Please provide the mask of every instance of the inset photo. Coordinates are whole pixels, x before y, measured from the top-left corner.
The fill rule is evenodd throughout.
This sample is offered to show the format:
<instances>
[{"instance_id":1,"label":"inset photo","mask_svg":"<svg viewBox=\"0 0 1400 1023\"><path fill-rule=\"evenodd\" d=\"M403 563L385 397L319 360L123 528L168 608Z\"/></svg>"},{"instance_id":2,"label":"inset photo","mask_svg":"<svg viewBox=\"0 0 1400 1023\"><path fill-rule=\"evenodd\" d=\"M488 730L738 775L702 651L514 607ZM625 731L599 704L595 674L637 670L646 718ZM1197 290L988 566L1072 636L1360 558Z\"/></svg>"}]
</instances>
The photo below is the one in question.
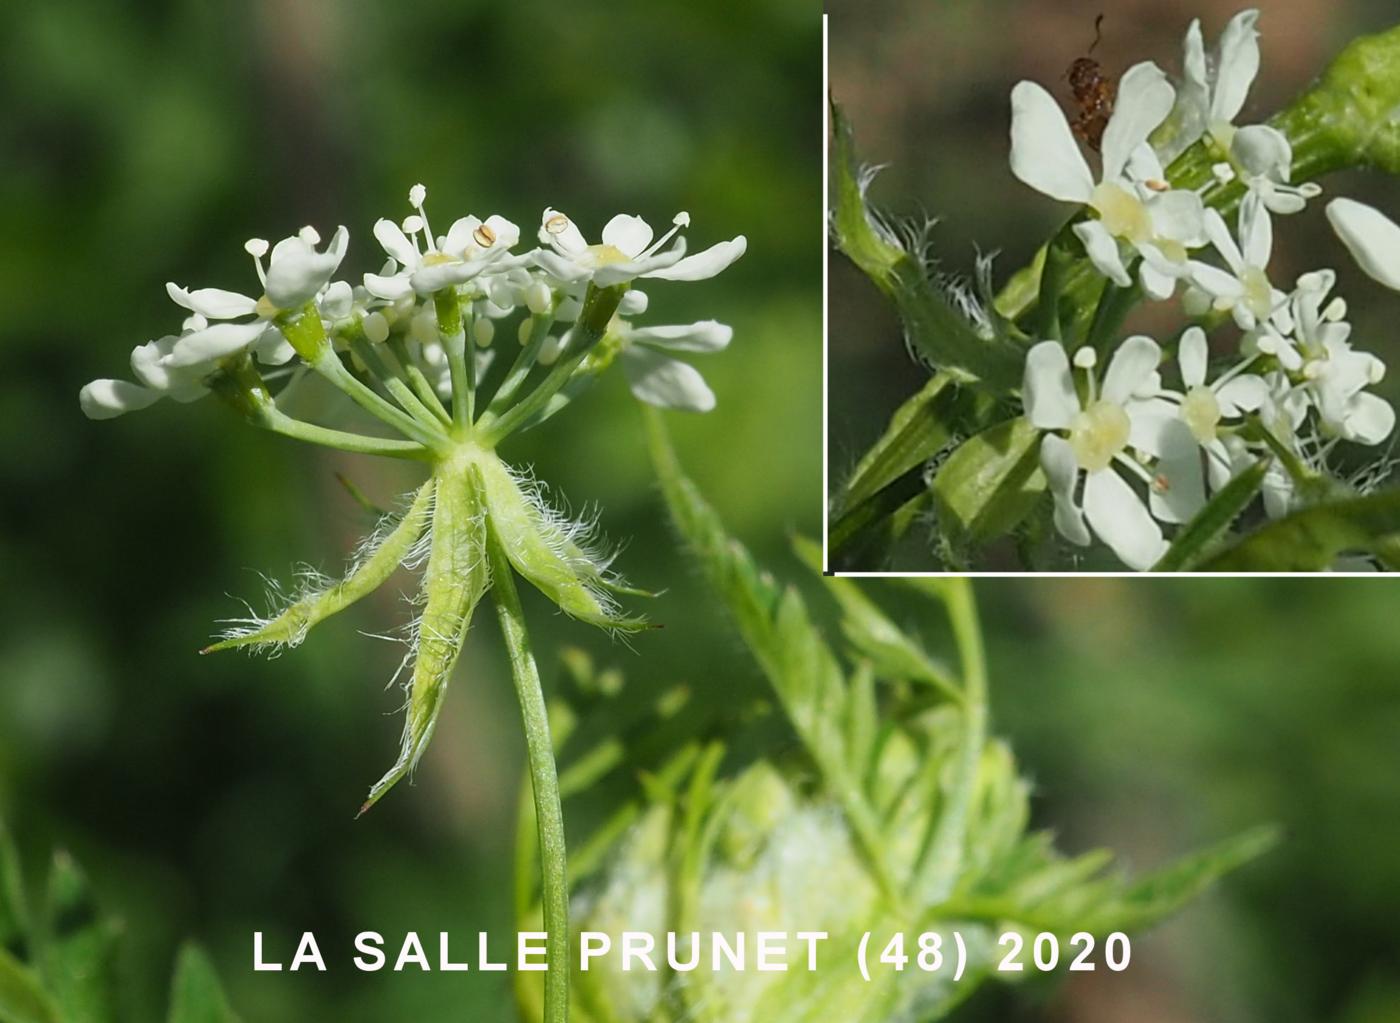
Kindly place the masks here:
<instances>
[{"instance_id":1,"label":"inset photo","mask_svg":"<svg viewBox=\"0 0 1400 1023\"><path fill-rule=\"evenodd\" d=\"M1370 573L1400 569L1400 460L1395 456L1397 380L1386 368L1400 353L1400 29L1393 6L1376 2L1227 4L1112 0L1093 6L1024 2L863 5L837 0L829 5L829 231L826 569L845 572L1033 572Z\"/></svg>"}]
</instances>

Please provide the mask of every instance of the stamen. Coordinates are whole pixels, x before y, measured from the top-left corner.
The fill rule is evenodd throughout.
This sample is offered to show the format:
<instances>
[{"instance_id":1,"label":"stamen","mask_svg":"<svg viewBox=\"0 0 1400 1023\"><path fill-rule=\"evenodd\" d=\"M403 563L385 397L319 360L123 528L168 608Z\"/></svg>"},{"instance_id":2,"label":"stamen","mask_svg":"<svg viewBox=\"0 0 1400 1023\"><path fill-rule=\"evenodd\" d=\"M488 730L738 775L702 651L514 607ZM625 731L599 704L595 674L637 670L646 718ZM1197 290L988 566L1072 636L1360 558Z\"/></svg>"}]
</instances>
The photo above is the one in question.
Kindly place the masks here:
<instances>
[{"instance_id":1,"label":"stamen","mask_svg":"<svg viewBox=\"0 0 1400 1023\"><path fill-rule=\"evenodd\" d=\"M494 244L497 238L496 233L486 224L482 222L474 231L472 236L475 242L480 246L484 248L488 248Z\"/></svg>"},{"instance_id":2,"label":"stamen","mask_svg":"<svg viewBox=\"0 0 1400 1023\"><path fill-rule=\"evenodd\" d=\"M410 190L409 198L411 204L417 211L421 228L424 232L426 240L426 248L433 251L436 247L435 237L431 231L424 207L426 196L426 187L420 183L414 185Z\"/></svg>"},{"instance_id":3,"label":"stamen","mask_svg":"<svg viewBox=\"0 0 1400 1023\"><path fill-rule=\"evenodd\" d=\"M314 227L307 225L302 228L298 233L299 239L309 246L314 246L319 245L321 241L321 237Z\"/></svg>"},{"instance_id":4,"label":"stamen","mask_svg":"<svg viewBox=\"0 0 1400 1023\"><path fill-rule=\"evenodd\" d=\"M1160 179L1148 179L1143 182L1145 187L1152 191L1160 193L1165 192L1170 190L1170 184Z\"/></svg>"},{"instance_id":5,"label":"stamen","mask_svg":"<svg viewBox=\"0 0 1400 1023\"><path fill-rule=\"evenodd\" d=\"M681 228L689 226L690 218L688 212L681 211L673 219L673 227L643 252L633 259L639 260L650 257L675 235Z\"/></svg>"},{"instance_id":6,"label":"stamen","mask_svg":"<svg viewBox=\"0 0 1400 1023\"><path fill-rule=\"evenodd\" d=\"M246 242L244 248L254 259L256 271L261 284L266 288L266 277L261 258L269 251L269 243L263 239L253 238Z\"/></svg>"},{"instance_id":7,"label":"stamen","mask_svg":"<svg viewBox=\"0 0 1400 1023\"><path fill-rule=\"evenodd\" d=\"M545 221L544 226L547 232L553 235L560 235L566 231L570 225L569 218L560 213L556 213Z\"/></svg>"}]
</instances>

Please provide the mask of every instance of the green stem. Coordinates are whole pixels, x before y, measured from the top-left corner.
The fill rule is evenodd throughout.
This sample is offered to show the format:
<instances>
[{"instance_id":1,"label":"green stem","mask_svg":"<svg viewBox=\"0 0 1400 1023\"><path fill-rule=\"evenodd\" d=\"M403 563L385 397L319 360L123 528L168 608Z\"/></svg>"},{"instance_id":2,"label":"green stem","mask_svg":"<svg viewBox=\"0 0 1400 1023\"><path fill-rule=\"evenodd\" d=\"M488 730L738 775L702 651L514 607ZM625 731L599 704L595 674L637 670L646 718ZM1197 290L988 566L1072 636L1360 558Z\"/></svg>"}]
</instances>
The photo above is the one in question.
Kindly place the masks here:
<instances>
[{"instance_id":1,"label":"green stem","mask_svg":"<svg viewBox=\"0 0 1400 1023\"><path fill-rule=\"evenodd\" d=\"M541 866L541 896L547 955L543 1018L544 1023L566 1023L568 1017L569 959L568 880L563 812L546 703L508 558L493 530L488 540L494 597L520 703L535 807Z\"/></svg>"},{"instance_id":2,"label":"green stem","mask_svg":"<svg viewBox=\"0 0 1400 1023\"><path fill-rule=\"evenodd\" d=\"M435 418L445 425L451 425L451 416L443 405L435 390L409 351L405 339L400 335L393 335L385 342L404 371L410 384L423 403L432 411Z\"/></svg>"},{"instance_id":3,"label":"green stem","mask_svg":"<svg viewBox=\"0 0 1400 1023\"><path fill-rule=\"evenodd\" d=\"M448 447L448 440L442 432L426 425L394 406L349 372L333 350L327 345L312 364L313 368L348 396L363 409L418 443L444 455Z\"/></svg>"},{"instance_id":4,"label":"green stem","mask_svg":"<svg viewBox=\"0 0 1400 1023\"><path fill-rule=\"evenodd\" d=\"M493 397L480 422L484 426L490 424L504 412L533 368L540 349L554 322L554 315L549 313L531 315L530 323L530 335Z\"/></svg>"},{"instance_id":5,"label":"green stem","mask_svg":"<svg viewBox=\"0 0 1400 1023\"><path fill-rule=\"evenodd\" d=\"M931 908L947 901L952 893L960 870L980 762L986 739L987 719L987 677L982 635L971 583L965 578L948 579L943 592L943 598L959 653L963 687L964 736L959 758L948 794L916 881L915 890L917 905Z\"/></svg>"},{"instance_id":6,"label":"green stem","mask_svg":"<svg viewBox=\"0 0 1400 1023\"><path fill-rule=\"evenodd\" d=\"M534 391L483 431L482 442L490 447L495 445L546 407L553 396L566 385L582 361L605 334L625 290L626 284L600 289L590 283L578 320L570 331L571 336L566 353Z\"/></svg>"},{"instance_id":7,"label":"green stem","mask_svg":"<svg viewBox=\"0 0 1400 1023\"><path fill-rule=\"evenodd\" d=\"M404 411L427 426L435 428L442 423L431 409L420 400L409 387L400 369L396 366L389 366L360 330L358 336L352 335L350 339L352 350L366 366L374 377L379 380Z\"/></svg>"},{"instance_id":8,"label":"green stem","mask_svg":"<svg viewBox=\"0 0 1400 1023\"><path fill-rule=\"evenodd\" d=\"M451 377L453 401L453 423L460 431L470 427L474 416L474 375L469 368L465 327L458 298L454 289L449 288L434 295L434 299L440 339L447 356Z\"/></svg>"}]
</instances>

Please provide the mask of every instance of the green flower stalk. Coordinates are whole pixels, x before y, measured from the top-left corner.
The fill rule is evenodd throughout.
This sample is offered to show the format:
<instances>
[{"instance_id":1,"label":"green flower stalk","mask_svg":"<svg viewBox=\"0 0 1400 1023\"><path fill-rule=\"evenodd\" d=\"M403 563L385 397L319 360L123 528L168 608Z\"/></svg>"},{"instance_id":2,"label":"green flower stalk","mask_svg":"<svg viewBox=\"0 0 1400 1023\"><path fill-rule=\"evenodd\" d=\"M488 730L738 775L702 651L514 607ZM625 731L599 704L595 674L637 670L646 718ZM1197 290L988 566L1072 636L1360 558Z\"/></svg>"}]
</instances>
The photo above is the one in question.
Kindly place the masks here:
<instances>
[{"instance_id":1,"label":"green flower stalk","mask_svg":"<svg viewBox=\"0 0 1400 1023\"><path fill-rule=\"evenodd\" d=\"M621 611L618 595L643 595L610 572L610 556L593 542L593 522L572 521L554 508L543 486L498 453L507 439L562 412L614 363L622 363L637 398L659 406L696 410L713 408L714 396L695 369L666 352L706 352L725 347L732 332L716 322L639 328L630 322L648 307L642 280L702 280L719 273L744 253L743 235L689 256L679 232L690 220L682 213L659 240L639 216L616 216L591 246L567 215L546 208L538 233L540 248L516 254L520 230L501 216L460 218L440 237L429 226L421 184L409 193L415 213L400 223L380 219L373 233L390 258L380 273L364 274L362 286L333 280L349 243L343 227L324 250L310 227L272 247L257 238L248 243L263 294L167 286L172 298L189 313L181 332L136 348L131 357L137 381L98 380L82 389L81 404L91 418L109 418L167 397L184 402L211 392L253 425L313 444L365 454L423 461L428 479L360 545L343 579L305 578L298 593L271 614L238 620L203 653L234 649L274 652L299 645L317 624L376 590L400 567L422 571L401 674L406 677L406 717L398 758L368 792L361 814L416 768L428 746L476 608L489 592L495 597L521 706L541 854L542 894L550 951L544 1018L559 1023L567 1017L569 968L564 829L544 699L513 577L522 577L572 618L614 633L636 632L647 620ZM274 396L273 382L314 372L402 439L347 432L299 420L288 411L288 388ZM519 311L519 351L508 366L496 366L495 327Z\"/></svg>"}]
</instances>

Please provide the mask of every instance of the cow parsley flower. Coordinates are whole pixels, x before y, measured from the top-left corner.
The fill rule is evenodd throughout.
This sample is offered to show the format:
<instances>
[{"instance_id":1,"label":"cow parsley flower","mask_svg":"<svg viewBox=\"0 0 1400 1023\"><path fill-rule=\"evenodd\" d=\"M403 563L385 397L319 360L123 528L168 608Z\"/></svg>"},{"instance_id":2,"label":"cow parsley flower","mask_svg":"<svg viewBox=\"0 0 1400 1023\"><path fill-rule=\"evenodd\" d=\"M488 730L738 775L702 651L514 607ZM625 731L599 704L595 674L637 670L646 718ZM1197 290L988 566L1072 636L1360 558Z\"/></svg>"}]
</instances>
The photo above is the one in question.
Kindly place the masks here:
<instances>
[{"instance_id":1,"label":"cow parsley flower","mask_svg":"<svg viewBox=\"0 0 1400 1023\"><path fill-rule=\"evenodd\" d=\"M623 322L618 332L623 346L620 358L633 395L640 401L663 408L700 412L708 412L716 406L715 395L699 372L670 353L707 353L721 351L731 342L733 332L731 327L713 320L708 320L685 325L636 328Z\"/></svg>"},{"instance_id":2,"label":"cow parsley flower","mask_svg":"<svg viewBox=\"0 0 1400 1023\"><path fill-rule=\"evenodd\" d=\"M1163 167L1147 141L1172 109L1175 92L1160 68L1148 61L1131 67L1121 79L1113 113L1102 136L1102 174L1096 183L1061 108L1043 87L1029 80L1018 83L1012 91L1011 168L1018 179L1054 199L1087 205L1097 216L1073 226L1096 269L1123 288L1132 283L1118 243L1125 243L1141 257L1138 272L1145 291L1156 298L1168 298L1188 271L1187 250L1204 245L1202 201L1194 192L1172 189L1165 183Z\"/></svg>"},{"instance_id":3,"label":"cow parsley flower","mask_svg":"<svg viewBox=\"0 0 1400 1023\"><path fill-rule=\"evenodd\" d=\"M423 185L417 184L410 190L409 199L416 212L399 224L383 218L376 222L373 233L392 261L379 274L364 274L364 285L373 296L393 301L414 293L425 297L472 280L488 268L503 269L502 259L519 240L519 227L497 214L483 221L474 216L462 217L453 222L445 236L433 236L424 205L427 192Z\"/></svg>"},{"instance_id":4,"label":"cow parsley flower","mask_svg":"<svg viewBox=\"0 0 1400 1023\"><path fill-rule=\"evenodd\" d=\"M576 286L590 281L600 287L609 287L640 278L686 281L704 280L717 275L739 258L746 249L746 237L741 235L686 257L684 237L676 237L679 231L690 224L689 213L676 214L671 229L657 240L650 225L638 216L618 214L604 226L601 243L590 245L570 218L555 209L545 209L538 235L545 248L533 254L536 265L562 284ZM677 243L663 252L663 246L674 237Z\"/></svg>"},{"instance_id":5,"label":"cow parsley flower","mask_svg":"<svg viewBox=\"0 0 1400 1023\"><path fill-rule=\"evenodd\" d=\"M1267 209L1261 200L1251 196L1241 204L1239 215L1239 243L1234 239L1220 214L1214 209L1205 210L1205 232L1213 247L1225 262L1228 270L1195 260L1189 261L1192 285L1205 293L1216 311L1229 312L1242 330L1252 330L1287 302L1287 295L1272 286L1267 273L1273 245L1272 225Z\"/></svg>"},{"instance_id":6,"label":"cow parsley flower","mask_svg":"<svg viewBox=\"0 0 1400 1023\"><path fill-rule=\"evenodd\" d=\"M1054 500L1056 528L1073 544L1088 545L1091 530L1129 567L1144 571L1160 558L1167 546L1153 512L1168 521L1181 521L1190 513L1175 496L1200 494L1200 465L1193 439L1180 420L1150 400L1160 393L1160 346L1146 336L1128 338L1113 355L1099 387L1092 348L1079 349L1074 365L1085 372L1085 400L1075 389L1069 359L1062 345L1054 341L1039 342L1027 352L1022 393L1026 419L1044 433L1039 456ZM1149 497L1146 503L1125 476L1146 482ZM1145 467L1155 462L1155 473Z\"/></svg>"}]
</instances>

